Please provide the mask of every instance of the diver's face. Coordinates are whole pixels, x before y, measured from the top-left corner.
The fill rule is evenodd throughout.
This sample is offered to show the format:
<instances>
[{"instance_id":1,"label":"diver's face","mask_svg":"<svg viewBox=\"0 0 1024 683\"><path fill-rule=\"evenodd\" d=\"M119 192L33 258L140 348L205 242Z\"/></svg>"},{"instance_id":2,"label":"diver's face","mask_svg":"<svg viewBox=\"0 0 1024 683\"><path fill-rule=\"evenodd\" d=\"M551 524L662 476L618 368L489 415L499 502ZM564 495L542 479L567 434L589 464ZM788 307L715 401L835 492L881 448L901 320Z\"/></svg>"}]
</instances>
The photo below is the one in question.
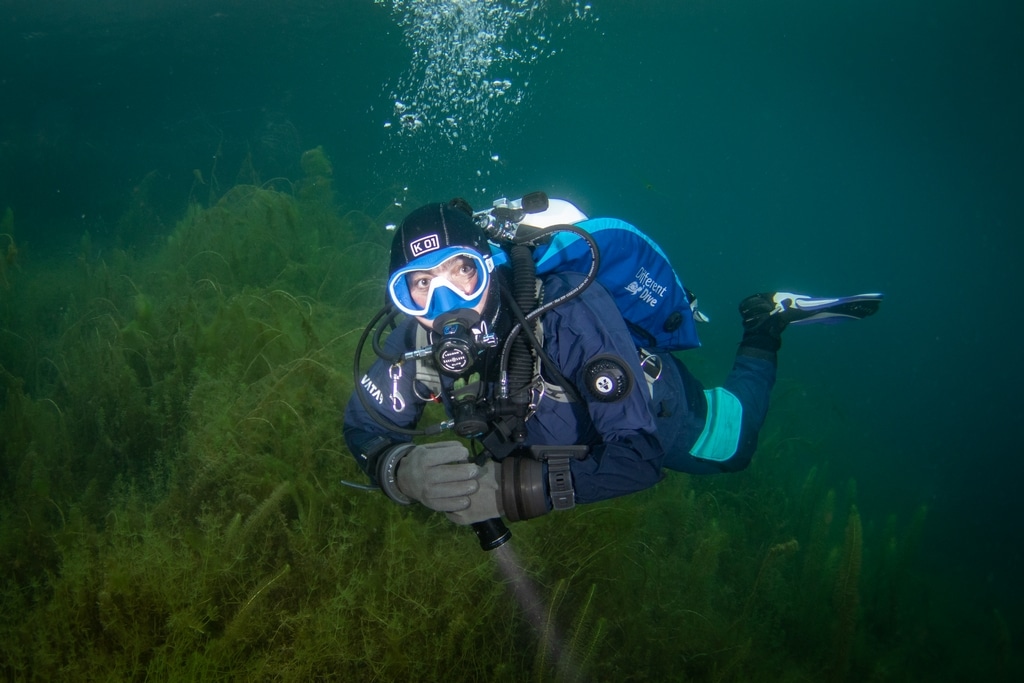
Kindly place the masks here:
<instances>
[{"instance_id":1,"label":"diver's face","mask_svg":"<svg viewBox=\"0 0 1024 683\"><path fill-rule=\"evenodd\" d=\"M446 278L450 285L468 295L476 288L479 278L476 265L471 259L460 255L452 258L429 270L422 270L410 272L406 276L407 284L412 300L422 307L426 307L429 299L432 283L436 287L439 283L434 281L440 278Z\"/></svg>"},{"instance_id":2,"label":"diver's face","mask_svg":"<svg viewBox=\"0 0 1024 683\"><path fill-rule=\"evenodd\" d=\"M428 270L417 270L406 274L406 282L412 300L421 308L427 308L434 290L443 286L460 291L468 297L478 288L479 274L475 260L462 255L457 255ZM486 290L477 305L471 309L482 314L487 300ZM424 317L417 317L418 322L430 329L432 320Z\"/></svg>"}]
</instances>

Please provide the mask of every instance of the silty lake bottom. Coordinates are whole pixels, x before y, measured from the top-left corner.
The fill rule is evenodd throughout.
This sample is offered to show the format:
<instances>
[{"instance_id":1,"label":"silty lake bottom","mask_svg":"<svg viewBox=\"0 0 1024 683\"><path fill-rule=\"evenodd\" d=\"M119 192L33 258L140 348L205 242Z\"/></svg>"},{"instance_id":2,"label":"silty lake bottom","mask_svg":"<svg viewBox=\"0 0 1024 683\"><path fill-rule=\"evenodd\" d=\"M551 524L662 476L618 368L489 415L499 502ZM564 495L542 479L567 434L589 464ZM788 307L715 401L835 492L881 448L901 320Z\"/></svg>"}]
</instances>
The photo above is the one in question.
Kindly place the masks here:
<instances>
[{"instance_id":1,"label":"silty lake bottom","mask_svg":"<svg viewBox=\"0 0 1024 683\"><path fill-rule=\"evenodd\" d=\"M1022 517L1018 498L1021 361L1016 349L1023 164L1022 9L1014 3L859 3L845 8L792 0L779 3L291 2L63 2L7 2L0 24L0 598L0 671L6 680L457 680L940 681L1020 679ZM355 342L383 300L391 225L421 203L463 195L477 207L535 190L575 201L586 213L628 219L659 241L709 317L700 348L679 355L709 387L724 379L741 330L735 304L751 292L784 289L828 295L883 291L881 312L856 324L786 330L773 406L751 469L705 478L672 474L650 491L512 525L514 539L502 550L483 554L470 531L339 482L365 482L340 438L340 412L352 391Z\"/></svg>"}]
</instances>

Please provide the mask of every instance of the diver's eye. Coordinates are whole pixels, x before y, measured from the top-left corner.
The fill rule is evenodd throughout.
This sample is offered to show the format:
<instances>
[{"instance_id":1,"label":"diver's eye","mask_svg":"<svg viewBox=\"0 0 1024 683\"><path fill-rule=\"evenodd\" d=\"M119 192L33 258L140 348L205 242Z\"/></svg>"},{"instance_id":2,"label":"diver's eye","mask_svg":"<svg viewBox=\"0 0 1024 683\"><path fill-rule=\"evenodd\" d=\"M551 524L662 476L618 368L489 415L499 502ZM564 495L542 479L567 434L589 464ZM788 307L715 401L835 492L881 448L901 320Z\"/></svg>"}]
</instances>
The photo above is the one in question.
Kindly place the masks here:
<instances>
[{"instance_id":1,"label":"diver's eye","mask_svg":"<svg viewBox=\"0 0 1024 683\"><path fill-rule=\"evenodd\" d=\"M464 281L471 279L476 276L477 270L475 263L468 259L460 259L453 269L451 277Z\"/></svg>"},{"instance_id":2,"label":"diver's eye","mask_svg":"<svg viewBox=\"0 0 1024 683\"><path fill-rule=\"evenodd\" d=\"M410 278L409 286L411 290L417 290L424 291L428 290L432 279L431 277L422 276L418 277L414 277Z\"/></svg>"}]
</instances>

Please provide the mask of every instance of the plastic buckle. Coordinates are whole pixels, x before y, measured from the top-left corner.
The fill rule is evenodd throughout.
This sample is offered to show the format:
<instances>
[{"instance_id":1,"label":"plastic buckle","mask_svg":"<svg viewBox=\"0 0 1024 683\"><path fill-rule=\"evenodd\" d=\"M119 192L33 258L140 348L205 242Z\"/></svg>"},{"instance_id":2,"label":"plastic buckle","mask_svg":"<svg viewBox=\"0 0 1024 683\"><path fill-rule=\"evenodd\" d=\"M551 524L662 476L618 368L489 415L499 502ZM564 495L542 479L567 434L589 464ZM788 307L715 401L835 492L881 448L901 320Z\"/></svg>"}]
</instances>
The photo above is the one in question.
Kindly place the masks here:
<instances>
[{"instance_id":1,"label":"plastic buckle","mask_svg":"<svg viewBox=\"0 0 1024 683\"><path fill-rule=\"evenodd\" d=\"M584 459L589 452L589 447L582 445L572 445L568 446L531 446L531 455L536 459L548 464L548 475L549 495L554 510L566 510L575 507L575 498L570 466L570 461Z\"/></svg>"},{"instance_id":2,"label":"plastic buckle","mask_svg":"<svg viewBox=\"0 0 1024 683\"><path fill-rule=\"evenodd\" d=\"M639 351L641 367L651 382L655 382L660 378L663 368L663 362L659 356L651 353L642 347Z\"/></svg>"},{"instance_id":3,"label":"plastic buckle","mask_svg":"<svg viewBox=\"0 0 1024 683\"><path fill-rule=\"evenodd\" d=\"M548 460L548 473L549 493L554 511L572 509L575 505L574 491L569 464L570 457L556 457Z\"/></svg>"}]
</instances>

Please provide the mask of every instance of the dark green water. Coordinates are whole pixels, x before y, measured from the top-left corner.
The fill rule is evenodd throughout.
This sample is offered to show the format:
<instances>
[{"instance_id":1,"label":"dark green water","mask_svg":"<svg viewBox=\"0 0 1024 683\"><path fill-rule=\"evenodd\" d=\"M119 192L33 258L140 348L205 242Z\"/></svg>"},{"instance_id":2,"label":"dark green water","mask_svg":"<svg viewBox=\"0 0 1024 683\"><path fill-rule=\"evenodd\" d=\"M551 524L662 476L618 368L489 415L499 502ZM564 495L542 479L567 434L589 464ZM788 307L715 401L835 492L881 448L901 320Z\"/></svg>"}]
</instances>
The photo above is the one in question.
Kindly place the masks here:
<instances>
[{"instance_id":1,"label":"dark green water","mask_svg":"<svg viewBox=\"0 0 1024 683\"><path fill-rule=\"evenodd\" d=\"M862 515L877 520L927 504L930 509L922 562L977 607L979 620L998 608L1019 640L1024 595L1018 583L1024 552L1021 446L1020 259L1024 251L1024 5L1018 2L889 2L596 0L582 19L560 22L572 10L553 5L544 25L554 55L498 63L486 77L511 80L523 97L515 106L498 96L487 111L462 107L464 151L441 135L442 100L420 131L400 134L393 107L415 55L391 7L366 0L261 2L84 0L35 3L5 0L0 5L0 209L12 207L24 255L62 253L88 229L98 244L113 241L113 227L149 173L147 200L164 222L138 242L157 241L182 213L198 169L228 185L248 152L263 177L296 176L299 152L320 145L331 155L340 202L378 211L395 197L411 202L465 195L478 204L536 189L573 199L592 215L613 215L635 222L662 243L714 322L703 330L708 382L723 375L739 331L734 304L753 291L788 289L826 295L881 290L888 297L879 315L861 324L787 332L781 370L784 387L809 395L821 411L798 419L827 425L831 473L856 478ZM536 43L541 18L520 19L507 42Z\"/></svg>"}]
</instances>

